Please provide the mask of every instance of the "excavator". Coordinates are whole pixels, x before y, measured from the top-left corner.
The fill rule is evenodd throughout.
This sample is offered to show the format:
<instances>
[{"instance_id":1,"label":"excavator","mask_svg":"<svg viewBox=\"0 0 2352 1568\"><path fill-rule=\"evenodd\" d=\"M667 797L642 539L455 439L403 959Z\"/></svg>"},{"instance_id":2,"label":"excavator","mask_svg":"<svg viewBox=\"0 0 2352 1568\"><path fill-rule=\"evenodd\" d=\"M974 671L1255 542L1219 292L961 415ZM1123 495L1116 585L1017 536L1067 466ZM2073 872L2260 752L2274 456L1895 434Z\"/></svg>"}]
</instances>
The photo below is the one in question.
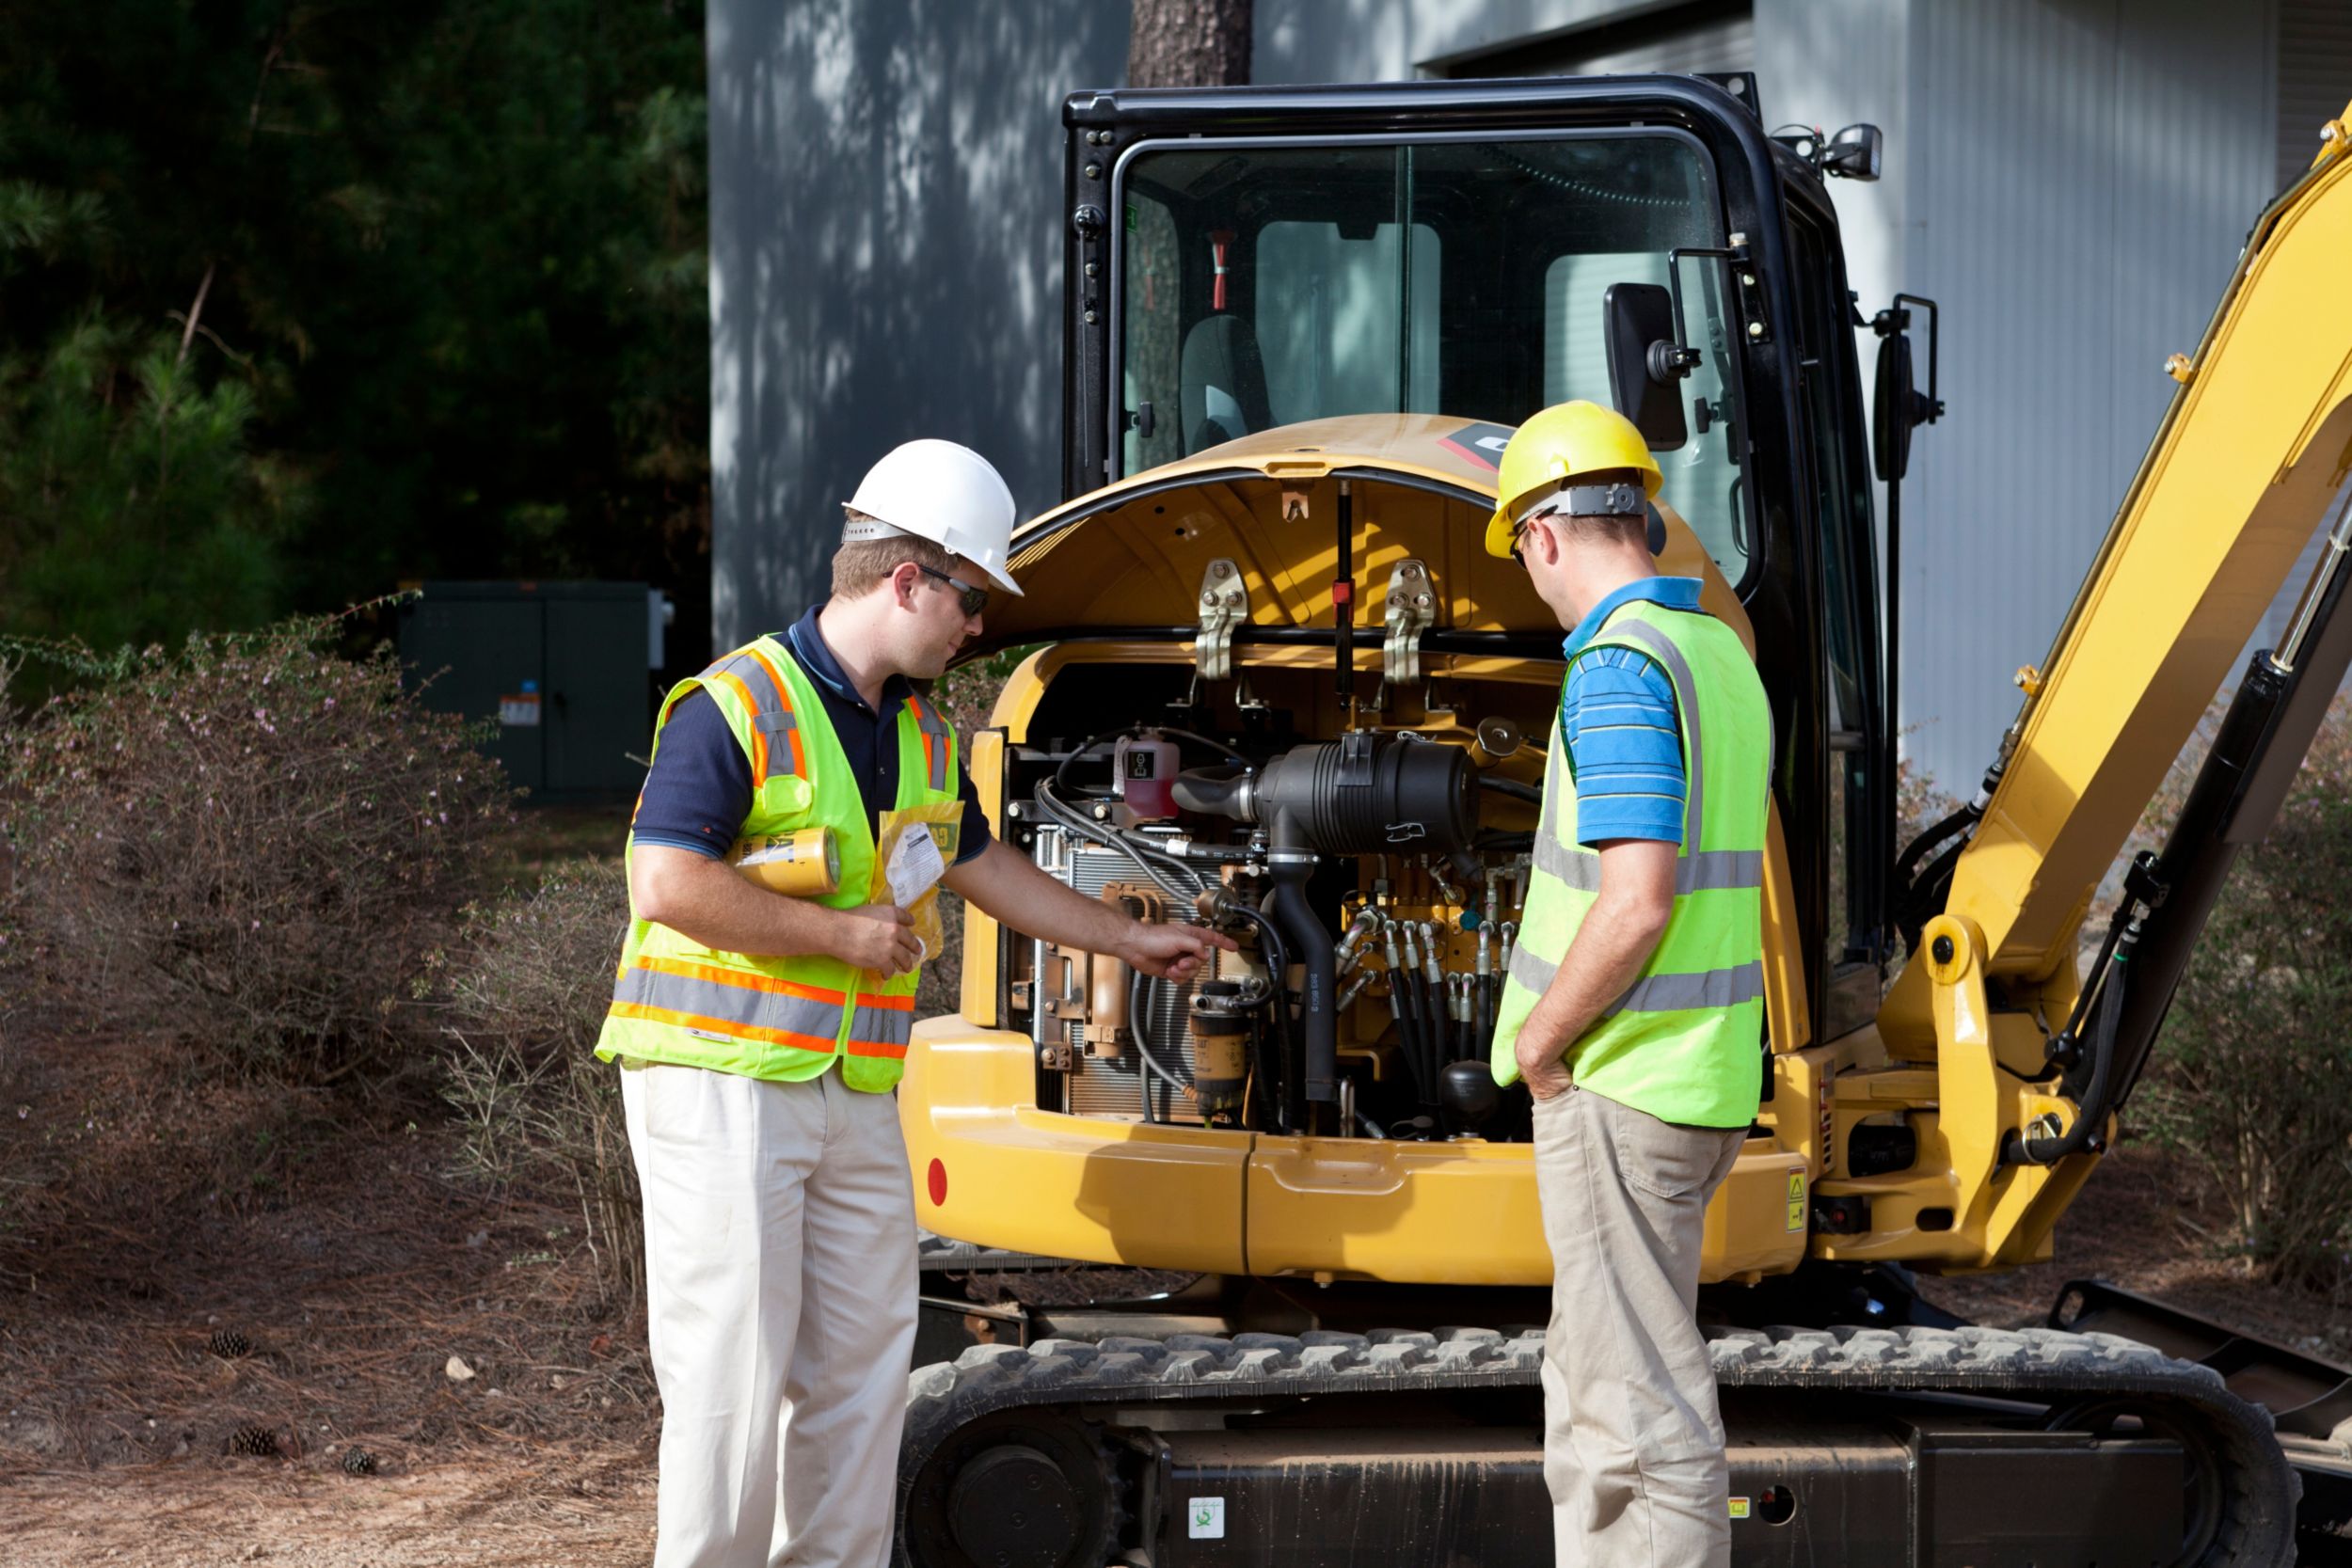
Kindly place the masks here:
<instances>
[{"instance_id":1,"label":"excavator","mask_svg":"<svg viewBox=\"0 0 2352 1568\"><path fill-rule=\"evenodd\" d=\"M1551 1266L1539 1226L1525 1090L1496 1087L1486 1046L1524 895L1563 641L1522 573L1479 547L1502 445L1533 410L1584 396L1631 417L1663 467L1651 547L1752 650L1774 709L1773 823L1763 867L1762 1108L1707 1217L1702 1307L1728 1430L1736 1564L2263 1565L2343 1560L2352 1504L2352 1386L2344 1371L2097 1283L2070 1287L2044 1328L1965 1325L1923 1296L1921 1279L2047 1260L2055 1227L2115 1142L2190 953L2234 855L2262 837L2352 657L2352 108L2305 175L2261 213L2202 341L2166 367L2177 386L2145 459L1973 800L1899 846L1896 734L1901 482L1915 435L1940 416L1934 302L1903 294L1866 323L1849 289L1828 179L1877 176L1879 132L1770 135L1749 74L1081 92L1066 101L1065 501L1018 531L1012 565L1025 587L965 656L1026 649L967 756L997 832L1057 879L1151 921L1212 921L1240 942L1210 973L1179 986L965 915L960 1011L916 1024L900 1099L935 1308L962 1342L913 1372L898 1486L898 1560L924 1568L1549 1563L1538 1379ZM2232 677L2227 714L2164 846L2115 868L2144 807ZM946 1281L1048 1261L1025 1305L957 1298ZM2282 637L2247 657L2267 610L2301 581ZM1879 341L1873 390L1857 364L1863 326ZM1887 482L1883 575L1870 475Z\"/></svg>"}]
</instances>

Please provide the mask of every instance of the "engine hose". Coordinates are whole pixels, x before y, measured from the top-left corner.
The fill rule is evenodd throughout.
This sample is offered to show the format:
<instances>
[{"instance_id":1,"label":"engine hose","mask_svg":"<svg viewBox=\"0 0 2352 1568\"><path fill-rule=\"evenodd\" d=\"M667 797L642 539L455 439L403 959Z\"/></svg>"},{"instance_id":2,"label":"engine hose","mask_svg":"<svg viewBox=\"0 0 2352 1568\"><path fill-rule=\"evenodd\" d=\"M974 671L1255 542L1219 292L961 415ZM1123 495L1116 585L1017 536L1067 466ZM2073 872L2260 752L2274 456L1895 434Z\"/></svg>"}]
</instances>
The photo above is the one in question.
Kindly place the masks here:
<instances>
[{"instance_id":1,"label":"engine hose","mask_svg":"<svg viewBox=\"0 0 2352 1568\"><path fill-rule=\"evenodd\" d=\"M1276 1081L1268 1099L1278 1106L1284 1104L1279 1090L1288 1084L1290 1047L1288 985L1289 952L1275 923L1265 913L1236 902L1227 906L1236 916L1249 922L1259 933L1269 973L1272 1021L1276 1048L1273 1055L1276 1066L1269 1075ZM1286 1131L1289 1117L1286 1110L1278 1117L1278 1131Z\"/></svg>"},{"instance_id":2,"label":"engine hose","mask_svg":"<svg viewBox=\"0 0 2352 1568\"><path fill-rule=\"evenodd\" d=\"M1135 1037L1140 1062L1167 1084L1181 1097L1189 1100L1195 1096L1193 1087L1172 1075L1156 1058L1149 1038L1148 1026L1151 975L1140 970L1133 970L1130 982L1130 1028ZM1145 1117L1147 1121L1157 1120L1151 1108L1149 1080L1140 1074L1137 1078L1143 1093Z\"/></svg>"},{"instance_id":3,"label":"engine hose","mask_svg":"<svg viewBox=\"0 0 2352 1568\"><path fill-rule=\"evenodd\" d=\"M1283 813L1277 825L1278 847L1269 849L1267 859L1275 887L1272 901L1273 915L1303 970L1303 1088L1308 1101L1335 1104L1338 1099L1338 1069L1334 998L1336 990L1336 945L1331 933L1313 913L1304 891L1317 857L1303 846L1279 841L1295 838L1291 814Z\"/></svg>"},{"instance_id":4,"label":"engine hose","mask_svg":"<svg viewBox=\"0 0 2352 1568\"><path fill-rule=\"evenodd\" d=\"M1203 887L1192 869L1119 830L1088 819L1057 796L1049 784L1041 783L1036 792L1036 800L1050 818L1071 834L1091 841L1099 841L1121 852L1163 893L1180 905L1189 905ZM1183 885L1170 879L1171 875L1184 878Z\"/></svg>"},{"instance_id":5,"label":"engine hose","mask_svg":"<svg viewBox=\"0 0 2352 1568\"><path fill-rule=\"evenodd\" d=\"M1478 786L1528 803L1540 805L1542 797L1538 788L1520 782L1482 772L1476 779Z\"/></svg>"}]
</instances>

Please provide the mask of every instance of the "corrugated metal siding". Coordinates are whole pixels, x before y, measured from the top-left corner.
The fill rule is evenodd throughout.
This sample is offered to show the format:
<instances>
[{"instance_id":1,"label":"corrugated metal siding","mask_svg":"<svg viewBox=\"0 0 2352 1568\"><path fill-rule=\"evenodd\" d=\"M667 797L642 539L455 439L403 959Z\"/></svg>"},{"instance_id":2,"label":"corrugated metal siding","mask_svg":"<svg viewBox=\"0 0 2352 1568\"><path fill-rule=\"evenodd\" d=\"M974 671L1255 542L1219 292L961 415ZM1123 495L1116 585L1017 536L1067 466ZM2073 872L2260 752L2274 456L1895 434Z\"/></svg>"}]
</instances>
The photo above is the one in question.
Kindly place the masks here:
<instances>
[{"instance_id":1,"label":"corrugated metal siding","mask_svg":"<svg viewBox=\"0 0 2352 1568\"><path fill-rule=\"evenodd\" d=\"M2344 0L2278 0L2278 147L2277 187L2281 190L2303 174L2318 149L2319 127L2344 112L2352 95L2352 5Z\"/></svg>"},{"instance_id":2,"label":"corrugated metal siding","mask_svg":"<svg viewBox=\"0 0 2352 1568\"><path fill-rule=\"evenodd\" d=\"M1944 422L1919 438L1905 499L1903 708L1911 752L1947 789L1965 794L2016 710L2015 668L2041 660L2174 388L2160 369L2167 353L2193 347L2268 190L2276 158L2268 7L2212 8L2185 0L2096 4L2082 0L1984 0L1912 9L1910 123L1902 133L1909 218L1900 266L1906 286L1941 302Z\"/></svg>"}]
</instances>

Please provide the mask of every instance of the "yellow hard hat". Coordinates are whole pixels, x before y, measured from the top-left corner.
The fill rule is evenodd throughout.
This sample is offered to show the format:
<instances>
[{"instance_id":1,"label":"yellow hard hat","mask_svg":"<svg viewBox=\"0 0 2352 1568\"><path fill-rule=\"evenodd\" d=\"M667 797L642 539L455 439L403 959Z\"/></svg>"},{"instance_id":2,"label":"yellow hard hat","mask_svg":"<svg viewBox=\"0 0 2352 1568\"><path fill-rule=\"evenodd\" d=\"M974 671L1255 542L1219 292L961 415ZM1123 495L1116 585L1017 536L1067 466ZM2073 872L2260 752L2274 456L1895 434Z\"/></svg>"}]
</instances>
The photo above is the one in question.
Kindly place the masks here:
<instances>
[{"instance_id":1,"label":"yellow hard hat","mask_svg":"<svg viewBox=\"0 0 2352 1568\"><path fill-rule=\"evenodd\" d=\"M1505 447L1499 466L1497 505L1486 530L1485 548L1491 557L1509 558L1518 522L1536 502L1580 477L1614 470L1639 470L1646 499L1655 497L1662 483L1661 472L1636 426L1623 415L1588 401L1577 400L1545 408L1521 424Z\"/></svg>"}]
</instances>

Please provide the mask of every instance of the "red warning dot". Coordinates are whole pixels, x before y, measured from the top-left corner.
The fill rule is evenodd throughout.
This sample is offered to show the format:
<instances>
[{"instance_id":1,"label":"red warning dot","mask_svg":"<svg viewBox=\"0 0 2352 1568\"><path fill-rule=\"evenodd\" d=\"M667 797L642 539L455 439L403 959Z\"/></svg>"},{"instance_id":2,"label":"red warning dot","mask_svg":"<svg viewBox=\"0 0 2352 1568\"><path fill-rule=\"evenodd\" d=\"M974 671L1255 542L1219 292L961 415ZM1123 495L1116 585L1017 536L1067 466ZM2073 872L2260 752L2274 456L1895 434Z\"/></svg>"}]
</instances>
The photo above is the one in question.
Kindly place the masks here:
<instances>
[{"instance_id":1,"label":"red warning dot","mask_svg":"<svg viewBox=\"0 0 2352 1568\"><path fill-rule=\"evenodd\" d=\"M947 1179L944 1163L935 1157L929 1164L927 1180L928 1192L930 1202L934 1207L944 1206L947 1191Z\"/></svg>"}]
</instances>

